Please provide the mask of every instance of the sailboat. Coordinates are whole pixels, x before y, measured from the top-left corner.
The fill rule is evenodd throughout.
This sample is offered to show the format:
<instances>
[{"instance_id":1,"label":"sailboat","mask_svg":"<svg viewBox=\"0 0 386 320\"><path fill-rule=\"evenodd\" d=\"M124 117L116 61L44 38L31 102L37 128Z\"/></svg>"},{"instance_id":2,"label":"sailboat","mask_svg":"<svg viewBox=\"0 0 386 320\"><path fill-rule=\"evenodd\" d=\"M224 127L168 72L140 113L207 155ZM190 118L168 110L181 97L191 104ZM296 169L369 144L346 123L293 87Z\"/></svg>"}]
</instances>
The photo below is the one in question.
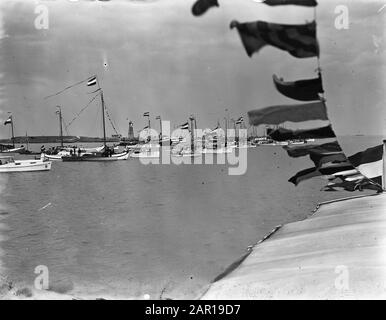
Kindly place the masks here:
<instances>
[{"instance_id":1,"label":"sailboat","mask_svg":"<svg viewBox=\"0 0 386 320\"><path fill-rule=\"evenodd\" d=\"M98 88L95 92L99 92L93 99L99 95L101 99L102 116L103 134L103 148L86 150L79 148L74 148L73 150L64 148L64 149L60 155L58 153L57 157L61 157L62 161L68 162L91 161L108 161L127 160L129 156L129 152L125 151L120 153L115 153L113 148L108 148L106 141L106 136L105 115L106 111L103 92L102 87L101 89L96 75L87 79L87 86L92 86L98 84ZM62 117L60 107L57 112L59 115L60 123L61 143L62 149L63 147L62 122ZM62 92L64 91L62 90L58 93L50 96L54 96ZM81 83L86 81L86 80L79 82ZM63 90L69 89L71 86ZM47 159L51 159L49 155ZM53 156L51 158L53 161Z\"/></svg>"},{"instance_id":2,"label":"sailboat","mask_svg":"<svg viewBox=\"0 0 386 320\"><path fill-rule=\"evenodd\" d=\"M12 146L12 148L3 149L1 152L4 153L17 153L22 151L25 149L24 146L18 147L15 146L14 126L14 120L12 114L10 114L8 118L4 123L4 125L11 124Z\"/></svg>"}]
</instances>

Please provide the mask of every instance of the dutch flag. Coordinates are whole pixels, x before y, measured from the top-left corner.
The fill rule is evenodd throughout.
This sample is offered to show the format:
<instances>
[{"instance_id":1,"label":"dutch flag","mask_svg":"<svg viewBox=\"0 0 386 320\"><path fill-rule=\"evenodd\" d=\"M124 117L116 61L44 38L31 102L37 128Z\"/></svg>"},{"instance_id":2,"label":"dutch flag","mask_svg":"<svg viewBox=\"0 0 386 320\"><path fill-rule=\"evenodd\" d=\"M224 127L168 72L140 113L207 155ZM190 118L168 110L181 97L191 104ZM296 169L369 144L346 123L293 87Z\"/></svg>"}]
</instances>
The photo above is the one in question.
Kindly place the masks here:
<instances>
[{"instance_id":1,"label":"dutch flag","mask_svg":"<svg viewBox=\"0 0 386 320\"><path fill-rule=\"evenodd\" d=\"M89 78L87 82L87 86L92 86L97 84L97 77L95 76L90 78Z\"/></svg>"}]
</instances>

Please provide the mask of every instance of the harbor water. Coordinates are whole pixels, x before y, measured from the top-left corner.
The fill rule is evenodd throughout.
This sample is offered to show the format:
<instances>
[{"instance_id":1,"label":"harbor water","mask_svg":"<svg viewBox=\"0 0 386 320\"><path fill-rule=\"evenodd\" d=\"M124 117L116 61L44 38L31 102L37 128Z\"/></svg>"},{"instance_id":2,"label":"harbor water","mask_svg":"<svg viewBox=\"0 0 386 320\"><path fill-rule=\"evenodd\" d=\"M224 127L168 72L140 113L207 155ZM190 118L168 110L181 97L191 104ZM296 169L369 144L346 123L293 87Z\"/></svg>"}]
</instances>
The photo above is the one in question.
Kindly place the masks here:
<instances>
[{"instance_id":1,"label":"harbor water","mask_svg":"<svg viewBox=\"0 0 386 320\"><path fill-rule=\"evenodd\" d=\"M245 253L248 246L255 243L277 225L305 218L318 202L353 195L344 191L326 192L319 191L327 182L321 178L309 180L296 187L286 181L293 175L303 169L314 166L308 158L291 159L281 147L263 146L248 150L247 172L243 175L228 175L228 165L144 165L137 159L105 163L67 162L54 162L50 172L4 174L0 176L0 274L20 287L32 288L36 277L35 268L42 265L48 267L50 290L56 293L91 298L133 298L137 299L194 298L201 294L208 284L229 265ZM374 137L349 137L341 140L344 149L350 153L356 152L382 142Z\"/></svg>"}]
</instances>

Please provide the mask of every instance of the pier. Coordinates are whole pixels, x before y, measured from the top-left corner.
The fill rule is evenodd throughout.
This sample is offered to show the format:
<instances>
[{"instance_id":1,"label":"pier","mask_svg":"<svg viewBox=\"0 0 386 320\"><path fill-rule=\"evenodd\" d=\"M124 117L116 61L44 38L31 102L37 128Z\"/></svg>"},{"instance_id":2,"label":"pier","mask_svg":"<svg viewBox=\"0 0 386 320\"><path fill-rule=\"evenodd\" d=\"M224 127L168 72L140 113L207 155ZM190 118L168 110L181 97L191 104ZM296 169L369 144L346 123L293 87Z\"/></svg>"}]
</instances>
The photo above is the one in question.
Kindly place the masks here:
<instances>
[{"instance_id":1,"label":"pier","mask_svg":"<svg viewBox=\"0 0 386 320\"><path fill-rule=\"evenodd\" d=\"M386 299L386 193L342 199L319 204L310 217L302 221L287 224L277 228L267 239L251 247L249 255L231 270L210 285L202 299Z\"/></svg>"}]
</instances>

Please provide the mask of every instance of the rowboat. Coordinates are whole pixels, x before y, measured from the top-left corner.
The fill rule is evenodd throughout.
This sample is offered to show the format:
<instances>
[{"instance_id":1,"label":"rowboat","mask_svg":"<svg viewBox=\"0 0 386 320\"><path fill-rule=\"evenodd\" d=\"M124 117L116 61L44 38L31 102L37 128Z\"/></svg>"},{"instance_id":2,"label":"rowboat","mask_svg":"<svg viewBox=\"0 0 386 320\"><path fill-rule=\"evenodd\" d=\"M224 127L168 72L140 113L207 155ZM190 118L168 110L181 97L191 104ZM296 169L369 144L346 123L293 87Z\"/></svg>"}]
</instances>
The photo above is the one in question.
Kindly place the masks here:
<instances>
[{"instance_id":1,"label":"rowboat","mask_svg":"<svg viewBox=\"0 0 386 320\"><path fill-rule=\"evenodd\" d=\"M13 157L1 157L0 160L0 172L6 173L13 172L22 172L43 171L47 171L51 169L51 162L49 161L45 161L41 159L33 160L34 159L26 160L16 160L15 161Z\"/></svg>"}]
</instances>

